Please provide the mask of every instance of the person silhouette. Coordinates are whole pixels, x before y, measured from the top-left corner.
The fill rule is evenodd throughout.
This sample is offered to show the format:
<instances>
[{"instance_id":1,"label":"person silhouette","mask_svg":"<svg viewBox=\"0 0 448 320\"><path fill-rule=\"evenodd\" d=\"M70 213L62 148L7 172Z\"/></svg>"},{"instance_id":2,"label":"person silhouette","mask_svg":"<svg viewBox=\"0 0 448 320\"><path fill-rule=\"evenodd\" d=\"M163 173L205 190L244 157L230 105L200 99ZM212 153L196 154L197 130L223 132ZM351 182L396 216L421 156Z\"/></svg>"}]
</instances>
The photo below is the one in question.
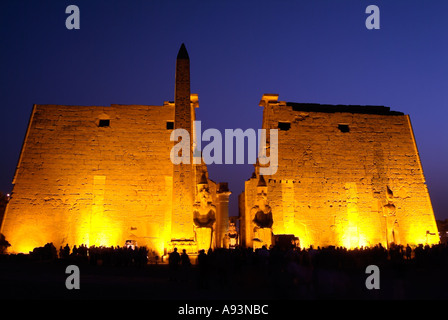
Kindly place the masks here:
<instances>
[{"instance_id":1,"label":"person silhouette","mask_svg":"<svg viewBox=\"0 0 448 320\"><path fill-rule=\"evenodd\" d=\"M191 265L190 259L186 251L186 249L182 249L182 253L180 256L181 274L182 272L181 279L183 281L188 281L189 276L189 272Z\"/></svg>"},{"instance_id":2,"label":"person silhouette","mask_svg":"<svg viewBox=\"0 0 448 320\"><path fill-rule=\"evenodd\" d=\"M177 248L174 248L173 253L172 251L169 255L169 262L170 276L170 280L173 281L177 281L177 277L178 269L180 261L180 256L178 252L177 253Z\"/></svg>"},{"instance_id":3,"label":"person silhouette","mask_svg":"<svg viewBox=\"0 0 448 320\"><path fill-rule=\"evenodd\" d=\"M208 258L205 252L203 249L199 251L198 260L197 258L199 272L198 279L198 287L202 289L208 288L208 267L209 269L208 262Z\"/></svg>"}]
</instances>

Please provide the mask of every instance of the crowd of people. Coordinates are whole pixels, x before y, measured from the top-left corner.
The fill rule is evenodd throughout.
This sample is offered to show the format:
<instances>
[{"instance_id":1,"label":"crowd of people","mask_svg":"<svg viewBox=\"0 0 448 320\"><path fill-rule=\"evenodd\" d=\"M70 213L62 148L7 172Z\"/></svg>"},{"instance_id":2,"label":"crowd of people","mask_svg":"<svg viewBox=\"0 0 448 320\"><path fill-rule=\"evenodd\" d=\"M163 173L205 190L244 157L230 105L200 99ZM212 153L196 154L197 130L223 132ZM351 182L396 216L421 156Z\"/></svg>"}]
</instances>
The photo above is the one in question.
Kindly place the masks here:
<instances>
[{"instance_id":1,"label":"crowd of people","mask_svg":"<svg viewBox=\"0 0 448 320\"><path fill-rule=\"evenodd\" d=\"M268 288L268 294L275 292L284 297L326 297L345 296L358 297L369 293L365 286L367 265L375 265L381 270L383 285L381 292L382 297L405 298L404 292L418 296L424 288L443 287L445 270L448 265L448 246L444 244L429 246L420 245L416 247L392 245L387 249L380 244L369 248L359 248L350 250L340 247L311 248L306 249L296 248L283 249L275 246L269 249L264 247L255 251L250 248L237 248L233 250L219 249L199 252L196 261L196 280L197 288L217 287L223 290L239 288L259 288L261 292ZM191 268L186 253L172 252L169 260L171 281L189 281L191 277ZM439 282L425 283L426 276L433 280L440 276ZM433 290L432 294L437 294L437 290Z\"/></svg>"},{"instance_id":2,"label":"crowd of people","mask_svg":"<svg viewBox=\"0 0 448 320\"><path fill-rule=\"evenodd\" d=\"M29 255L32 260L54 260L58 259L67 260L76 263L88 263L92 265L102 265L125 266L129 266L133 265L138 266L143 266L147 265L150 259L157 261L156 255L153 250L148 250L147 247L121 246L114 247L100 246L87 246L83 244L78 246L74 245L72 249L67 245L63 247L61 246L58 251L52 243L48 243L42 247L34 248Z\"/></svg>"},{"instance_id":3,"label":"crowd of people","mask_svg":"<svg viewBox=\"0 0 448 320\"><path fill-rule=\"evenodd\" d=\"M381 293L387 292L384 288L385 284L394 283L393 290L397 288L416 288L427 285L423 279L429 279L441 287L448 284L448 277L444 276L448 263L448 244L440 244L431 246L421 245L415 247L395 245L386 248L380 244L373 247L365 247L349 250L343 247L303 248L294 247L286 248L275 246L268 249L264 247L256 250L246 248L203 250L196 254L189 254L184 250L175 250L164 257L158 257L155 252L145 247L131 246L102 247L81 245L70 248L68 245L57 250L51 242L42 247L36 248L28 255L28 259L41 260L63 260L77 264L89 264L93 266L134 266L145 267L148 274L160 274L173 283L195 285L195 289L217 288L224 291L245 288L264 290L269 287L269 293L279 292L293 298L300 291L299 297L310 296L310 292L319 292L320 296L342 294L354 288L357 293L365 287L366 267L373 264L381 270L382 286ZM162 265L157 268L150 268L154 264ZM365 294L365 290L359 294Z\"/></svg>"},{"instance_id":4,"label":"crowd of people","mask_svg":"<svg viewBox=\"0 0 448 320\"><path fill-rule=\"evenodd\" d=\"M284 248L274 246L269 249L265 247L255 250L251 248L219 249L205 251L201 250L195 258L195 264L201 267L205 265L209 268L220 268L224 266L240 266L245 265L257 267L266 266L270 269L293 262L301 266L316 268L347 270L372 264L379 265L395 265L407 261L417 266L442 265L448 265L448 244L441 244L430 246L421 244L415 247L396 245L391 245L388 249L380 244L373 247L362 247L349 250L343 247L336 247L332 246L302 249L298 247ZM52 243L48 243L44 246L35 248L30 253L31 257L39 260L66 259L75 259L87 261L94 265L100 264L115 265L138 265L155 264L167 262L174 269L183 265L192 266L190 257L185 250L180 254L176 248L169 254L169 258L164 260L155 252L146 247L130 246L116 247L76 245L71 248L67 245L57 250Z\"/></svg>"},{"instance_id":5,"label":"crowd of people","mask_svg":"<svg viewBox=\"0 0 448 320\"><path fill-rule=\"evenodd\" d=\"M398 263L405 263L405 261L421 266L438 265L448 265L448 245L444 244L440 244L431 246L421 244L413 248L409 246L395 245L391 245L388 249L380 244L373 247L364 247L352 249L332 246L302 249L298 247L292 247L287 250L274 246L268 250L266 247L254 250L251 248L221 249L209 250L206 254L204 250L199 251L197 262L198 265L204 264L220 266L229 264L236 265L268 266L273 269L275 266L284 265L293 262L299 265L317 268L347 270L373 264L380 266L394 265ZM170 265L181 265L185 258L181 259L181 255L186 255L185 249L180 256L176 249L170 256Z\"/></svg>"},{"instance_id":6,"label":"crowd of people","mask_svg":"<svg viewBox=\"0 0 448 320\"><path fill-rule=\"evenodd\" d=\"M113 247L99 246L94 245L89 247L85 245L81 245L78 247L74 246L70 253L70 248L67 244L64 248L61 247L59 251L59 257L63 259L69 259L71 258L88 261L92 265L102 265L125 266L135 265L138 266L145 266L148 262L148 258L152 253L146 247L120 246Z\"/></svg>"}]
</instances>

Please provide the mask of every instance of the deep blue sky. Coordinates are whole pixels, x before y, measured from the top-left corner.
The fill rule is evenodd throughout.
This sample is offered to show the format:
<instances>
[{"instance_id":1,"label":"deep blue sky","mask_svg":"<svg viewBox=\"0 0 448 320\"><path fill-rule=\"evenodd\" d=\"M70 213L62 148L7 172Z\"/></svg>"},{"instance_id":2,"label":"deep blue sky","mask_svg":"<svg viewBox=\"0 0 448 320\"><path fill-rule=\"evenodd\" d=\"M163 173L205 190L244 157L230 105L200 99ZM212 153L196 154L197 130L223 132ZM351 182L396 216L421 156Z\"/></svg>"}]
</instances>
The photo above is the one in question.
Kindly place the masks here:
<instances>
[{"instance_id":1,"label":"deep blue sky","mask_svg":"<svg viewBox=\"0 0 448 320\"><path fill-rule=\"evenodd\" d=\"M405 0L383 1L343 0L287 1L249 0L201 1L127 1L101 0L41 1L1 0L0 6L0 135L2 142L0 161L0 192L10 192L12 179L33 104L103 105L118 104L137 104L160 105L165 101L174 99L174 81L175 59L181 43L185 43L190 56L192 93L199 93L198 119L203 121L203 129L260 128L263 109L257 105L263 93L277 93L285 101L339 104L384 105L410 115L437 220L448 218L448 124L448 1ZM252 165L209 165L210 177L216 181L228 181L232 192L231 216L237 214L237 197L253 170ZM80 8L81 30L67 30L65 7L73 3ZM372 3L380 8L380 30L367 30L365 9Z\"/></svg>"}]
</instances>

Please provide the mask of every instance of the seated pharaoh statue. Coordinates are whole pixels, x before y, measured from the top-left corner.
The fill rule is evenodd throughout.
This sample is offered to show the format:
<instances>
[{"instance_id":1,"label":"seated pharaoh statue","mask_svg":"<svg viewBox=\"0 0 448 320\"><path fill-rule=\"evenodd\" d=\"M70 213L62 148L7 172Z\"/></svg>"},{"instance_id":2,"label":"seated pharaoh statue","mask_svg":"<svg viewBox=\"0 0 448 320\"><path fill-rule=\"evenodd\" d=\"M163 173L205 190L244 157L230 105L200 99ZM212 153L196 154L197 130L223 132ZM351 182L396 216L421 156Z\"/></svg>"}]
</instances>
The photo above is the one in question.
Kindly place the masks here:
<instances>
[{"instance_id":1,"label":"seated pharaoh statue","mask_svg":"<svg viewBox=\"0 0 448 320\"><path fill-rule=\"evenodd\" d=\"M198 245L198 251L202 250L202 249L206 251L211 248L213 249L213 240L216 218L216 207L217 206L213 205L211 197L207 180L204 173L201 180L197 185L198 196L198 200L193 206L194 209L193 214L193 219L195 230L196 241Z\"/></svg>"},{"instance_id":2,"label":"seated pharaoh statue","mask_svg":"<svg viewBox=\"0 0 448 320\"><path fill-rule=\"evenodd\" d=\"M267 188L266 184L262 175L260 177L257 187L257 204L251 208L251 216L253 217L254 229L254 249L260 248L264 246L268 249L272 243L272 229L273 221L271 208L268 204L267 197Z\"/></svg>"}]
</instances>

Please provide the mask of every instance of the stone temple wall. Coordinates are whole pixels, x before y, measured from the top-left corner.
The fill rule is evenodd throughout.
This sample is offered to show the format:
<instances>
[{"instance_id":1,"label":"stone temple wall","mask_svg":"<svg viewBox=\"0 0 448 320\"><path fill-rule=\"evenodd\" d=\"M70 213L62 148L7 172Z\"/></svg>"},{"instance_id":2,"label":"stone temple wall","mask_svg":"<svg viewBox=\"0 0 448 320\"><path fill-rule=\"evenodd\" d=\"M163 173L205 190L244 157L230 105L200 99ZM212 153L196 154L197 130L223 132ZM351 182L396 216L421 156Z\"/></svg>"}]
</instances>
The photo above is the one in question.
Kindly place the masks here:
<instances>
[{"instance_id":1,"label":"stone temple wall","mask_svg":"<svg viewBox=\"0 0 448 320\"><path fill-rule=\"evenodd\" d=\"M381 243L385 246L393 242L400 244L438 243L438 232L409 117L399 112L390 111L387 107L357 106L337 106L280 102L277 95L264 95L260 105L264 107L263 129L278 129L278 170L274 175L264 176L267 186L267 198L274 220L272 231L274 235L290 234L299 238L301 247L337 245L350 248ZM247 246L252 246L254 224L249 213L256 200L259 175L256 168L256 175L247 181L241 202L242 211L243 239Z\"/></svg>"},{"instance_id":2,"label":"stone temple wall","mask_svg":"<svg viewBox=\"0 0 448 320\"><path fill-rule=\"evenodd\" d=\"M175 102L165 102L163 106L133 105L90 106L34 105L13 182L14 188L2 222L0 231L11 244L13 252L26 252L50 242L58 248L67 245L124 246L127 240L135 241L138 246L146 246L160 254L184 248L190 253L197 253L200 242L211 248L223 246L228 223L228 202L230 193L226 183L217 183L209 179L206 164L193 162L192 155L196 137L194 130L195 108L199 107L197 94L190 93L190 79L189 56L183 43L177 55L176 64ZM185 129L190 136L189 145L189 163L173 164L170 157L173 147L180 139L170 140L173 129ZM203 185L207 185L207 203L201 207L201 216L205 206L215 222L210 228L195 228L193 207L198 201L198 181ZM203 241L204 236L208 231L210 241Z\"/></svg>"},{"instance_id":3,"label":"stone temple wall","mask_svg":"<svg viewBox=\"0 0 448 320\"><path fill-rule=\"evenodd\" d=\"M174 119L174 104L167 103L163 106L132 105L86 106L35 105L32 114L14 180L14 190L2 226L2 232L11 244L14 251L23 252L52 241L57 248L61 245L124 245L126 240L136 240L139 245L147 245L162 253L171 236L173 166L170 159L170 151L174 142L170 142L171 124Z\"/></svg>"}]
</instances>

